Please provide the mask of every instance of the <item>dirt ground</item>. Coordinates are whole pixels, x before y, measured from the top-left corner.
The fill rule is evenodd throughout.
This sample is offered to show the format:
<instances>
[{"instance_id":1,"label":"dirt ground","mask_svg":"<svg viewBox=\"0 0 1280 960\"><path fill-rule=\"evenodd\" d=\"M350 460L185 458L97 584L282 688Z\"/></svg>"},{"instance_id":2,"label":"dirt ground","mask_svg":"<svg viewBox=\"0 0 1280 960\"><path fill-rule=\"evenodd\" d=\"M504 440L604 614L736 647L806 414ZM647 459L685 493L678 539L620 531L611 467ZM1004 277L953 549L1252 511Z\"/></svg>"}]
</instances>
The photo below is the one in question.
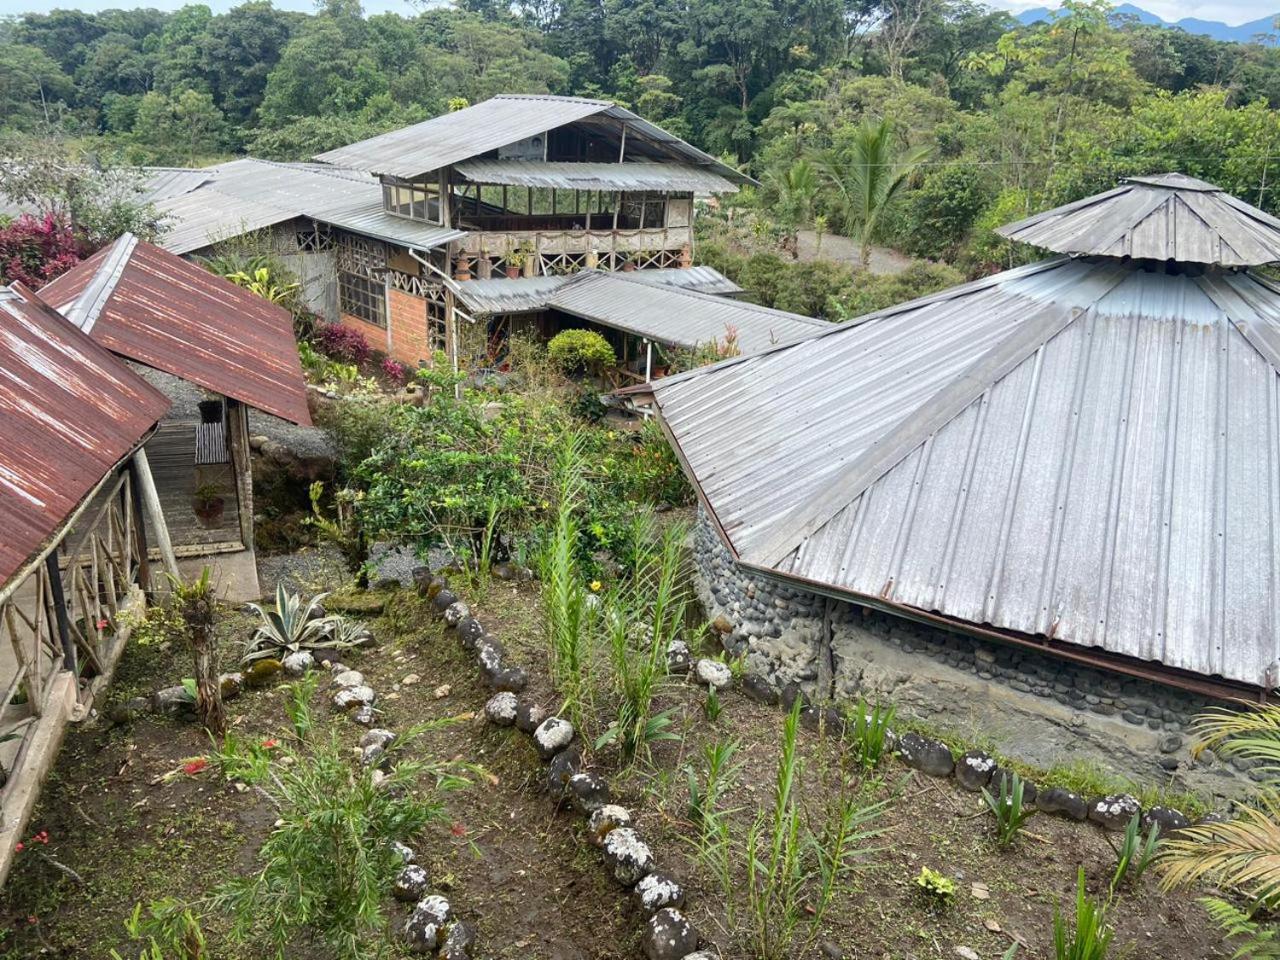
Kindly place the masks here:
<instances>
[{"instance_id":1,"label":"dirt ground","mask_svg":"<svg viewBox=\"0 0 1280 960\"><path fill-rule=\"evenodd\" d=\"M479 956L501 960L607 960L638 957L642 916L606 874L596 850L583 840L581 818L553 808L542 787L543 770L525 734L486 725L479 712L488 694L469 659L412 594L398 593L373 625L377 645L349 658L379 692L385 724L396 730L432 717L459 716L457 724L418 743L413 750L483 765L486 775L448 799L448 823L430 827L412 843L438 887L479 931ZM250 872L273 815L260 800L208 774L181 775L182 763L206 749L201 733L189 721L148 716L124 726L103 719L72 729L29 831L48 831L49 842L23 852L0 902L0 958L101 958L139 955L121 926L137 902L165 896L197 897L230 875ZM852 888L838 895L822 929L796 958L827 956L903 960L955 957L958 946L995 960L1014 942L1025 944L1018 957L1049 958L1054 904L1070 902L1078 863L1085 866L1094 893L1109 879L1114 856L1101 832L1039 815L1011 850L996 849L978 799L947 782L924 780L891 760L872 783L863 785L836 741L805 730L799 737L807 771L800 791L807 811L816 820L838 790L865 789L869 798L895 797ZM694 859L685 769L711 740L734 738L743 767L726 801L741 832L769 798L782 727L782 713L729 692L722 716L712 724L703 717L701 691L673 682L660 695L659 708L675 707L681 742L661 744L651 761L618 774L606 755L596 759L600 770L614 778L616 800L631 808L660 865L687 886L689 918L731 958L748 958L741 914L731 924L718 886ZM1118 932L1114 957L1195 960L1229 955L1190 894L1163 895L1151 875L1121 897L1111 916ZM531 691L552 707L532 588L496 583L469 597L481 620L531 674ZM187 669L181 649L135 645L125 655L111 697L117 701L178 681ZM247 692L229 705L236 731L269 736L284 730L283 687ZM912 881L926 865L956 879L956 901L944 909L924 904ZM216 917L207 926L215 957L242 960L259 956L252 947L226 948ZM248 634L250 620L229 610L220 627L228 645ZM324 707L317 711L355 744L362 729ZM300 942L293 955L324 960L324 952Z\"/></svg>"}]
</instances>

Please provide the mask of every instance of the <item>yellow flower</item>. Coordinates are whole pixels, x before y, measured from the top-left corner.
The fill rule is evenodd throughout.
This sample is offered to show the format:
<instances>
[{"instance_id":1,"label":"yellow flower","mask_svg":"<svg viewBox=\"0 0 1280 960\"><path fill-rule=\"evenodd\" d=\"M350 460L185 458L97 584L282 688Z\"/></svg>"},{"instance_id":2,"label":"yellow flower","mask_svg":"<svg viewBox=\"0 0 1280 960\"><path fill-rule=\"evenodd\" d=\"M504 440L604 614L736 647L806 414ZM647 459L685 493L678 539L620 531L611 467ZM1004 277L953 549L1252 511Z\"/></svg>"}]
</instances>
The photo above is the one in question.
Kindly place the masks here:
<instances>
[{"instance_id":1,"label":"yellow flower","mask_svg":"<svg viewBox=\"0 0 1280 960\"><path fill-rule=\"evenodd\" d=\"M592 592L599 592L602 588L602 583L598 580L593 580L590 584L590 588Z\"/></svg>"}]
</instances>

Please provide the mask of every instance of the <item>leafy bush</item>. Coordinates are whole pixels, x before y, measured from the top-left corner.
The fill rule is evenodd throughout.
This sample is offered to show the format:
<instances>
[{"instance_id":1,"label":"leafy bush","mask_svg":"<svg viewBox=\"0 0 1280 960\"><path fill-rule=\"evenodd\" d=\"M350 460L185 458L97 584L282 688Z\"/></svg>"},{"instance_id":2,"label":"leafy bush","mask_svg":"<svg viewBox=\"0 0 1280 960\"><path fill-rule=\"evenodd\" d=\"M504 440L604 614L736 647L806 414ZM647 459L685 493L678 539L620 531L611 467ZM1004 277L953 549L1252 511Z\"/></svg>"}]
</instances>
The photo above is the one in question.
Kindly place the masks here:
<instances>
[{"instance_id":1,"label":"leafy bush","mask_svg":"<svg viewBox=\"0 0 1280 960\"><path fill-rule=\"evenodd\" d=\"M402 386L407 382L409 375L409 370L406 365L390 357L386 357L381 361L380 368L382 373L389 381L398 386Z\"/></svg>"},{"instance_id":2,"label":"leafy bush","mask_svg":"<svg viewBox=\"0 0 1280 960\"><path fill-rule=\"evenodd\" d=\"M324 353L333 358L351 363L362 364L368 360L372 352L372 348L361 332L341 323L325 323L318 326L313 335L316 346Z\"/></svg>"},{"instance_id":3,"label":"leafy bush","mask_svg":"<svg viewBox=\"0 0 1280 960\"><path fill-rule=\"evenodd\" d=\"M75 265L87 251L76 238L73 228L49 214L40 219L24 213L0 228L0 285L19 281L33 289L37 289Z\"/></svg>"},{"instance_id":4,"label":"leafy bush","mask_svg":"<svg viewBox=\"0 0 1280 960\"><path fill-rule=\"evenodd\" d=\"M945 165L935 169L925 177L920 187L908 194L904 214L904 249L912 255L932 259L952 260L961 249L978 216L986 209L993 197L988 177L983 169L967 165Z\"/></svg>"},{"instance_id":5,"label":"leafy bush","mask_svg":"<svg viewBox=\"0 0 1280 960\"><path fill-rule=\"evenodd\" d=\"M914 883L926 898L937 903L946 904L952 901L956 892L955 880L924 865L919 875L915 878Z\"/></svg>"},{"instance_id":6,"label":"leafy bush","mask_svg":"<svg viewBox=\"0 0 1280 960\"><path fill-rule=\"evenodd\" d=\"M547 349L549 358L566 372L579 372L585 370L616 365L617 361L614 349L602 335L594 331L583 329L567 329L558 333L549 341Z\"/></svg>"},{"instance_id":7,"label":"leafy bush","mask_svg":"<svg viewBox=\"0 0 1280 960\"><path fill-rule=\"evenodd\" d=\"M846 321L868 313L888 308L962 283L965 278L958 270L942 264L916 263L896 274L861 274L856 284L840 295L839 299L830 303L828 314L831 319Z\"/></svg>"}]
</instances>

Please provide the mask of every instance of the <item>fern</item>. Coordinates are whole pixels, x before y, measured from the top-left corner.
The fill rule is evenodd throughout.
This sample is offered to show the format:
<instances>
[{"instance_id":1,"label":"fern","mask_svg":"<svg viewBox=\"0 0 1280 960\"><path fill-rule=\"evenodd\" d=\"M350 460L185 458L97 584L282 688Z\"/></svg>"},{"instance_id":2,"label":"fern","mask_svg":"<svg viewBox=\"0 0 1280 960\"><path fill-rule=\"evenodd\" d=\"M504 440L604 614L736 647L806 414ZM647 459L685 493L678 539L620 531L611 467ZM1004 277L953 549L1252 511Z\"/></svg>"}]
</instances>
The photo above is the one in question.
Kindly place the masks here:
<instances>
[{"instance_id":1,"label":"fern","mask_svg":"<svg viewBox=\"0 0 1280 960\"><path fill-rule=\"evenodd\" d=\"M1280 960L1280 943L1277 939L1280 929L1273 925L1265 925L1253 919L1252 914L1223 899L1214 897L1203 897L1200 901L1213 922L1219 927L1226 938L1238 940L1238 947L1231 956L1231 960Z\"/></svg>"}]
</instances>

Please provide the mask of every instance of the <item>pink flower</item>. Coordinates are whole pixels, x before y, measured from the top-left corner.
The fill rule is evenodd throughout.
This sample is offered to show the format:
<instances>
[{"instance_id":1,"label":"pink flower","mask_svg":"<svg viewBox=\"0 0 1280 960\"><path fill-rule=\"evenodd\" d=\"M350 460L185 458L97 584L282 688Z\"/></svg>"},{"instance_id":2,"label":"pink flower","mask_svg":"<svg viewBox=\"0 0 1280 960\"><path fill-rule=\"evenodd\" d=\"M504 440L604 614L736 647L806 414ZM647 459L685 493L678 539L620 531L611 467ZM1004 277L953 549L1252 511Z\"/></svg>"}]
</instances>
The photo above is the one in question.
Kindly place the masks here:
<instances>
[{"instance_id":1,"label":"pink flower","mask_svg":"<svg viewBox=\"0 0 1280 960\"><path fill-rule=\"evenodd\" d=\"M183 772L189 776L193 776L203 771L208 765L208 758L200 757L186 763L182 768Z\"/></svg>"}]
</instances>

